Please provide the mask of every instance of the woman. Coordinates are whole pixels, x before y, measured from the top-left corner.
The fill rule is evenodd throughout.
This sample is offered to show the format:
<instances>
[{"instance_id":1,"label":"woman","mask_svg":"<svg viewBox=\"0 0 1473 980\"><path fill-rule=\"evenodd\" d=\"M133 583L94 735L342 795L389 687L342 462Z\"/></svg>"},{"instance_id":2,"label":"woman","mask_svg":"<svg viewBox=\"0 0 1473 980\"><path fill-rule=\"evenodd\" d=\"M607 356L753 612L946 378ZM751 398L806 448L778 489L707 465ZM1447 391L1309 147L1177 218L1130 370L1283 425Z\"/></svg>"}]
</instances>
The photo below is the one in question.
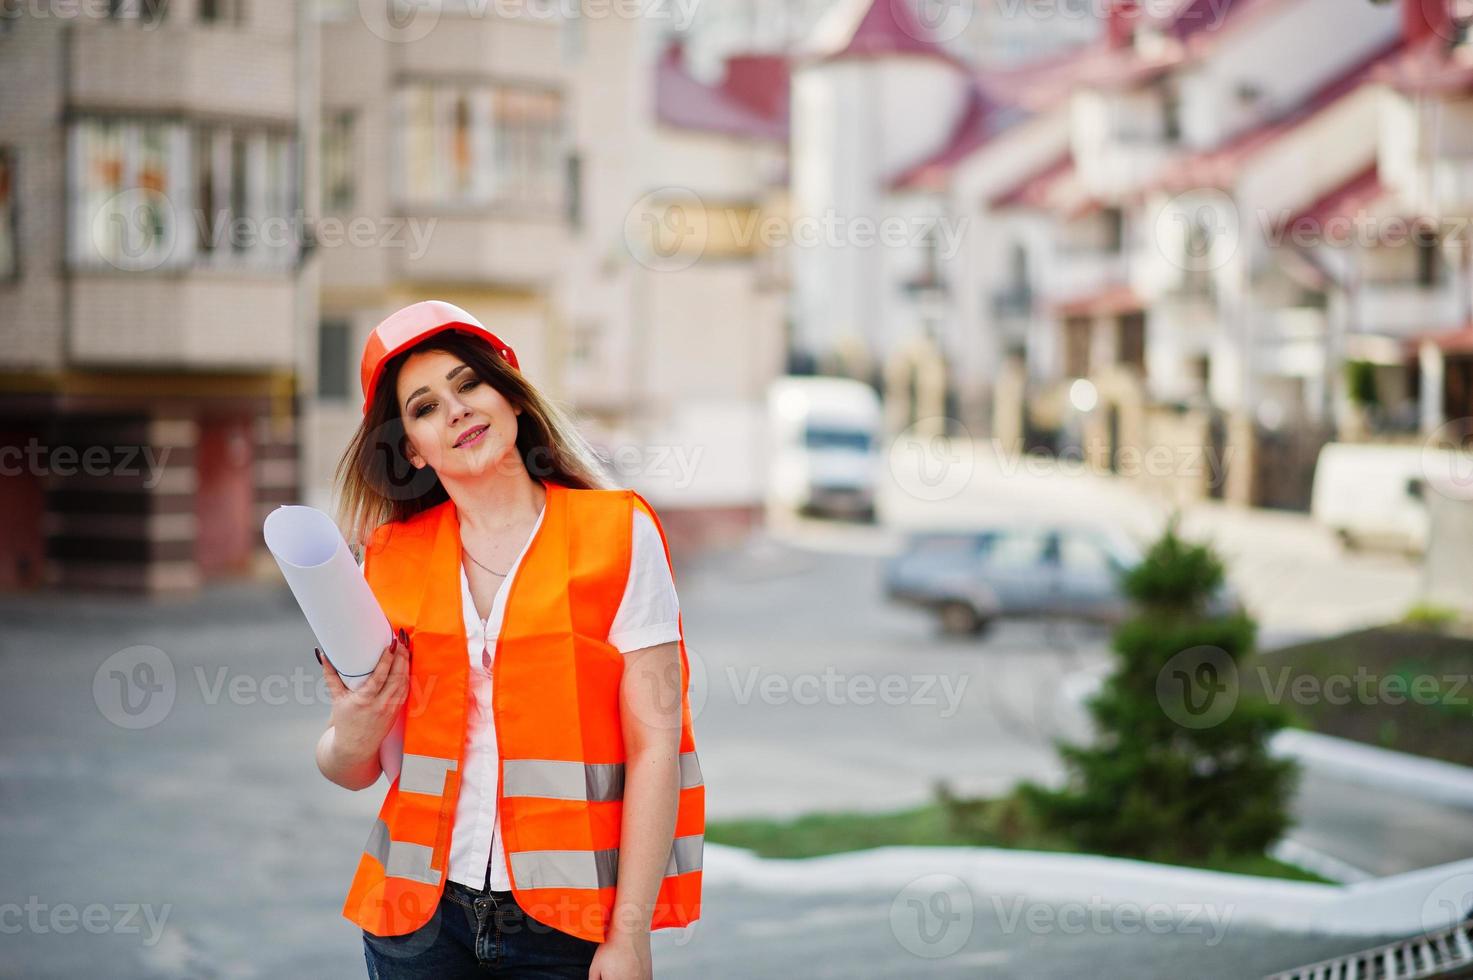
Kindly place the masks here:
<instances>
[{"instance_id":1,"label":"woman","mask_svg":"<svg viewBox=\"0 0 1473 980\"><path fill-rule=\"evenodd\" d=\"M363 572L396 633L365 684L350 691L327 662L322 668L333 698L330 723L317 748L318 767L329 780L355 791L378 781L380 745L401 713L405 721L403 761L369 837L342 912L361 928L371 978L497 975L632 980L651 977L650 929L686 925L699 917L705 794L691 732L687 659L667 548L657 517L637 493L605 488L597 462L560 413L524 378L511 349L464 310L430 300L400 310L375 328L363 355L364 419L337 469L346 523L364 544Z\"/></svg>"}]
</instances>

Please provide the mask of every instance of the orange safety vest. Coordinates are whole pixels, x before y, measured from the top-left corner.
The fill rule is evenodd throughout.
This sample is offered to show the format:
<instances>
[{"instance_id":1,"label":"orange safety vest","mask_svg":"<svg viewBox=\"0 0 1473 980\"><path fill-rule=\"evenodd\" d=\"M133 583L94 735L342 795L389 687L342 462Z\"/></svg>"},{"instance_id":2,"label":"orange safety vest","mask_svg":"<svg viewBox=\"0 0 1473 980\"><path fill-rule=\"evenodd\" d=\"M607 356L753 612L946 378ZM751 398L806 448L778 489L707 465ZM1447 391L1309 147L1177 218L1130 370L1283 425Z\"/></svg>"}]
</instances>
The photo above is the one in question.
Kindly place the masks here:
<instances>
[{"instance_id":1,"label":"orange safety vest","mask_svg":"<svg viewBox=\"0 0 1473 980\"><path fill-rule=\"evenodd\" d=\"M606 639L628 580L634 506L650 514L670 555L662 526L646 501L632 490L582 490L547 483L544 518L509 585L503 625L494 649L493 717L500 755L497 805L501 840L516 902L533 918L586 940L605 941L616 893L625 761L619 695L624 658ZM413 654L402 771L386 794L346 899L342 914L373 935L409 934L433 918L445 883L466 738L469 665L458 570L462 555L457 510L448 500L405 521L379 526L365 549L364 574L393 628L407 630ZM704 786L695 750L688 693L690 671L681 624L681 683L680 790L674 837L650 928L684 926L699 918L704 830Z\"/></svg>"}]
</instances>

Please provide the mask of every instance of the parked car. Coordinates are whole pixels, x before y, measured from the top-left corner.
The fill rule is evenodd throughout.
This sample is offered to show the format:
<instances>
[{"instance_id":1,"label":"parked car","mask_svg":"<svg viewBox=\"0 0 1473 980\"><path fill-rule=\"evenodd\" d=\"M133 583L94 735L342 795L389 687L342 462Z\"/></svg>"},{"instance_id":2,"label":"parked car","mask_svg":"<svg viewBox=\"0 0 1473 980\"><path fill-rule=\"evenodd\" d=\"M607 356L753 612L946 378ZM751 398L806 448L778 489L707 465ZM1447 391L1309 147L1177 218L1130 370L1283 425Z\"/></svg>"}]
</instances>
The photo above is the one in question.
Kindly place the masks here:
<instances>
[{"instance_id":1,"label":"parked car","mask_svg":"<svg viewBox=\"0 0 1473 980\"><path fill-rule=\"evenodd\" d=\"M1316 521L1332 529L1347 547L1387 548L1418 554L1426 550L1430 521L1424 497L1428 473L1457 473L1456 461L1449 451L1416 445L1329 443L1322 448L1317 459L1312 489L1311 514Z\"/></svg>"},{"instance_id":2,"label":"parked car","mask_svg":"<svg viewBox=\"0 0 1473 980\"><path fill-rule=\"evenodd\" d=\"M890 599L936 612L943 632L976 636L999 618L1061 617L1114 625L1129 613L1129 602L1121 587L1121 575L1142 560L1140 549L1122 532L1069 525L1010 526L997 528L922 533L911 536L906 548L886 565L885 590ZM1235 592L1225 584L1212 603L1212 611L1226 611L1240 607Z\"/></svg>"},{"instance_id":3,"label":"parked car","mask_svg":"<svg viewBox=\"0 0 1473 980\"><path fill-rule=\"evenodd\" d=\"M877 393L868 384L848 378L809 376L789 376L774 380L767 391L771 448L768 494L771 506L793 512L874 519L875 492L880 466L878 445L881 423L881 406Z\"/></svg>"}]
</instances>

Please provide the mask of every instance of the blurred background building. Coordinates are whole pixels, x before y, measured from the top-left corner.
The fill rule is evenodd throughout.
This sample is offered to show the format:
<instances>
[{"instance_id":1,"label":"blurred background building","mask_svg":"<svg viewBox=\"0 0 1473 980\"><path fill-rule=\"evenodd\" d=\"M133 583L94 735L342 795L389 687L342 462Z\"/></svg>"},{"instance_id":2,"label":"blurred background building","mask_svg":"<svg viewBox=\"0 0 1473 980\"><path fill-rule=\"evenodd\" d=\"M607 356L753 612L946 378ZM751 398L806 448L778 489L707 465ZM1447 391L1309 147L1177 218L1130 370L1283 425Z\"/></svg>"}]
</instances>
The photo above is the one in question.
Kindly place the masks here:
<instances>
[{"instance_id":1,"label":"blurred background building","mask_svg":"<svg viewBox=\"0 0 1473 980\"><path fill-rule=\"evenodd\" d=\"M0 42L0 186L0 446L8 464L1 482L0 585L189 590L208 575L244 570L258 550L264 510L298 496L295 375L301 347L316 320L316 278L302 262L300 153L317 136L310 21L287 1L150 3L139 0L98 6L99 18L76 4L7 9Z\"/></svg>"},{"instance_id":2,"label":"blurred background building","mask_svg":"<svg viewBox=\"0 0 1473 980\"><path fill-rule=\"evenodd\" d=\"M716 540L759 521L767 459L765 392L781 374L841 374L868 382L884 397L886 430L992 440L1005 451L1080 452L1097 471L1141 480L1169 496L1305 509L1318 450L1329 441L1415 442L1473 414L1473 285L1467 221L1473 210L1473 71L1466 12L1457 0L1240 0L1017 6L901 0L715 0L630 19L601 6L130 1L99 6L34 3L0 21L0 246L0 459L23 461L1 479L0 584L186 589L260 560L258 525L266 509L291 499L330 506L332 468L360 414L355 362L367 331L391 310L431 295L468 307L514 342L529 375L579 416L621 480L650 494L682 541ZM1135 476L1122 454L1156 445L1207 454L1216 470Z\"/></svg>"}]
</instances>

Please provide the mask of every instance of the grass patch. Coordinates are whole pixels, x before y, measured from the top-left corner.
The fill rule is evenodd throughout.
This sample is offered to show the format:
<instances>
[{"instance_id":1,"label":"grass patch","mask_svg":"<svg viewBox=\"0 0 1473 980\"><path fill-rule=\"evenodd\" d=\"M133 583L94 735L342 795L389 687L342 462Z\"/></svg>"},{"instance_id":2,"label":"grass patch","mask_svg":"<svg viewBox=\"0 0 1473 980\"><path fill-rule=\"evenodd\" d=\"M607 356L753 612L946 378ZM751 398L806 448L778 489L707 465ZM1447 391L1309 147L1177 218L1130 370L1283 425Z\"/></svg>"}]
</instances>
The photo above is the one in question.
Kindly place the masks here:
<instances>
[{"instance_id":1,"label":"grass patch","mask_svg":"<svg viewBox=\"0 0 1473 980\"><path fill-rule=\"evenodd\" d=\"M1473 716L1473 637L1445 626L1399 624L1374 628L1261 653L1254 668L1243 676L1244 689L1284 704L1303 728L1376 746L1473 766L1473 739L1467 738ZM1424 624L1439 621L1435 614L1408 617Z\"/></svg>"},{"instance_id":2,"label":"grass patch","mask_svg":"<svg viewBox=\"0 0 1473 980\"><path fill-rule=\"evenodd\" d=\"M953 800L950 804L936 803L887 813L811 813L789 820L745 819L707 823L706 841L752 850L763 857L802 858L895 845L910 846L984 846L1058 852L1077 852L1065 839L1029 828L1018 814L1018 808L1007 800ZM1320 876L1262 855L1215 858L1178 866L1311 882L1325 882Z\"/></svg>"}]
</instances>

